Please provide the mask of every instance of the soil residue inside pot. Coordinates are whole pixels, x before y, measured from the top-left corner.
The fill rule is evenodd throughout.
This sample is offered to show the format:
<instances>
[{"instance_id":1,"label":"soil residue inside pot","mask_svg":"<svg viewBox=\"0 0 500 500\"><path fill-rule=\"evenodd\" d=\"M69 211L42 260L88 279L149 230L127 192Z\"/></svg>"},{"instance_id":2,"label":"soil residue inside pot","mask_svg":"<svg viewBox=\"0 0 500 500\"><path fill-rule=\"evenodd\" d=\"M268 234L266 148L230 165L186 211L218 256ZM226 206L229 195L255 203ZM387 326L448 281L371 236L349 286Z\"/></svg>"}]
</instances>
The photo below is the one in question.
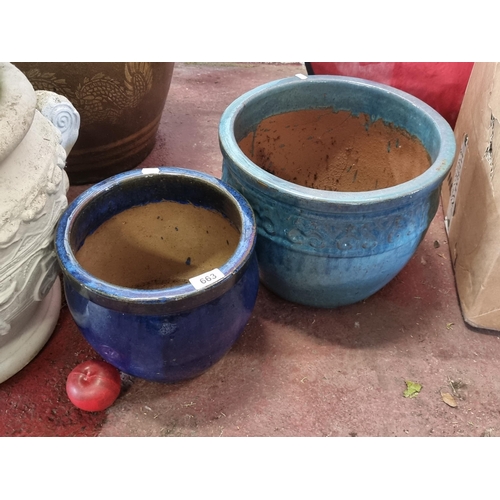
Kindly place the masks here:
<instances>
[{"instance_id":1,"label":"soil residue inside pot","mask_svg":"<svg viewBox=\"0 0 500 500\"><path fill-rule=\"evenodd\" d=\"M223 214L189 204L185 204L169 201L162 201L128 209L116 215L104 223L92 234L87 237L75 256L81 265L92 275L115 285L139 289L153 289L177 286L187 283L190 278L222 266L234 253L238 244L240 233Z\"/></svg>"},{"instance_id":2,"label":"soil residue inside pot","mask_svg":"<svg viewBox=\"0 0 500 500\"><path fill-rule=\"evenodd\" d=\"M367 115L354 116L346 111L334 112L330 109L315 109L289 112L267 118L259 124L255 133L251 132L238 143L246 156L259 166L270 173L290 182L315 189L350 192L368 191L390 187L410 180L421 174L431 166L431 159L421 141L404 130L378 120L371 123Z\"/></svg>"}]
</instances>

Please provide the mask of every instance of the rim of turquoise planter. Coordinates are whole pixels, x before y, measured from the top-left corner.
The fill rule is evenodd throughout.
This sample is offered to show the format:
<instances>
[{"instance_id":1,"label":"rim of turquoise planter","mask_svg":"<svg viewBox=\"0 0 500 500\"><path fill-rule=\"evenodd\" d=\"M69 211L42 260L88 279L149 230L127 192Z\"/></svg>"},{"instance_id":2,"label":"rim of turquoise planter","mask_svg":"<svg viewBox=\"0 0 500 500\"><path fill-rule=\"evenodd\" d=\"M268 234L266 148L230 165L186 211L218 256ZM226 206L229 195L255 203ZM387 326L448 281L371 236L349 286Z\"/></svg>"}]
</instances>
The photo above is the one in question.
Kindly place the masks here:
<instances>
[{"instance_id":1,"label":"rim of turquoise planter","mask_svg":"<svg viewBox=\"0 0 500 500\"><path fill-rule=\"evenodd\" d=\"M438 112L421 100L405 92L387 85L359 78L329 75L313 75L306 77L300 75L270 82L257 87L245 93L231 103L222 114L219 126L219 140L223 154L260 183L283 194L309 201L335 203L350 205L367 205L387 201L433 189L440 184L450 168L456 152L456 143L453 131L449 124ZM249 159L240 149L234 133L236 121L246 109L265 98L268 103L266 117L288 112L279 109L279 104L274 98L288 92L290 96L302 86L316 86L333 83L339 85L350 85L353 91L369 92L380 97L390 95L410 110L416 111L422 119L435 128L437 135L441 140L438 153L432 164L425 172L410 180L392 187L377 190L354 192L328 191L306 187L287 181L267 172ZM348 107L336 107L334 111L344 110L351 111ZM291 110L308 109L308 106L297 106ZM381 116L372 119L385 118Z\"/></svg>"},{"instance_id":2,"label":"rim of turquoise planter","mask_svg":"<svg viewBox=\"0 0 500 500\"><path fill-rule=\"evenodd\" d=\"M117 303L121 303L119 310L123 312L146 314L151 314L180 312L197 307L217 298L231 288L248 266L256 241L256 225L253 211L245 198L236 190L222 181L210 175L197 171L175 167L159 167L134 170L118 174L95 184L80 195L69 205L59 221L56 231L55 239L56 255L64 275L81 295L105 307L117 310ZM190 283L178 286L146 290L118 286L99 279L88 272L79 264L71 247L70 238L75 223L84 210L98 198L100 193L112 190L121 184L133 182L147 176L179 176L187 180L206 183L232 201L238 212L241 222L241 231L239 241L235 251L228 261L219 268L225 277L204 289L198 290Z\"/></svg>"}]
</instances>

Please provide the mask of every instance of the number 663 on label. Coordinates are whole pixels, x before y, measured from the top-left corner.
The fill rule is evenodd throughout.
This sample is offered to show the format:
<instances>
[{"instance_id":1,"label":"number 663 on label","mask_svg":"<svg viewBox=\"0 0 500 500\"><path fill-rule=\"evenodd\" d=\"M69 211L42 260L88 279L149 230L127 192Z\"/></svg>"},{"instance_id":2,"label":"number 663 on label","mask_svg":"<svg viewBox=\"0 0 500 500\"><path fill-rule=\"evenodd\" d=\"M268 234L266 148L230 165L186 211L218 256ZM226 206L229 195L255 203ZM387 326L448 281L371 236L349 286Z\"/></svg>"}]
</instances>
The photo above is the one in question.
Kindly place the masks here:
<instances>
[{"instance_id":1,"label":"number 663 on label","mask_svg":"<svg viewBox=\"0 0 500 500\"><path fill-rule=\"evenodd\" d=\"M219 281L224 278L224 274L218 269L214 269L212 270L189 279L190 283L192 284L195 289L199 290L209 286L214 283Z\"/></svg>"}]
</instances>

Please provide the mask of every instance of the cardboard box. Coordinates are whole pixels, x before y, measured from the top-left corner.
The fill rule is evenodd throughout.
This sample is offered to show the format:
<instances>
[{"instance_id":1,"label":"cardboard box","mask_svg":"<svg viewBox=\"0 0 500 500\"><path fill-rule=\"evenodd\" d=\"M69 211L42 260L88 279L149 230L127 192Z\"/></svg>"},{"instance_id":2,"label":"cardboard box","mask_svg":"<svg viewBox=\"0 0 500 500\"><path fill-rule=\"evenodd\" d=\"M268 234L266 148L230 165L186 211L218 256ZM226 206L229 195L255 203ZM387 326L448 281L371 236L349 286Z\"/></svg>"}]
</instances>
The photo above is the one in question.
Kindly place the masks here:
<instances>
[{"instance_id":1,"label":"cardboard box","mask_svg":"<svg viewBox=\"0 0 500 500\"><path fill-rule=\"evenodd\" d=\"M442 198L451 257L463 316L466 322L475 327L500 330L500 122L500 63L476 63L473 68L455 128L455 135L457 143L457 153L450 173L442 188Z\"/></svg>"}]
</instances>

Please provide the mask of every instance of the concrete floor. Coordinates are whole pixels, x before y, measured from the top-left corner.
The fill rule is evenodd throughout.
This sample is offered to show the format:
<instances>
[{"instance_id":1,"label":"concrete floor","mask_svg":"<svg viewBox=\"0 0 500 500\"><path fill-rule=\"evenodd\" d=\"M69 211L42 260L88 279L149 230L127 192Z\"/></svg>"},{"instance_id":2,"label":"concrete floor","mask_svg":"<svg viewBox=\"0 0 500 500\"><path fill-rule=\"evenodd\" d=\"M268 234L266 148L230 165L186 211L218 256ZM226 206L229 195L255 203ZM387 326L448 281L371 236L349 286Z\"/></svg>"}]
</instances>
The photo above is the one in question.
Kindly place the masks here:
<instances>
[{"instance_id":1,"label":"concrete floor","mask_svg":"<svg viewBox=\"0 0 500 500\"><path fill-rule=\"evenodd\" d=\"M261 286L253 315L237 344L218 364L196 379L173 385L154 383L123 375L123 392L113 406L103 413L85 413L72 406L65 393L66 376L77 363L98 356L80 334L64 304L55 332L43 350L27 367L0 386L0 436L496 436L500 435L500 334L476 330L465 325L458 303L441 209L411 261L391 283L364 302L333 310L314 309L286 302ZM222 159L218 143L218 124L222 111L238 96L264 82L306 72L302 64L197 64L177 63L153 153L139 167L176 166L200 170L220 178ZM421 392L414 398L403 397L406 379L422 384ZM441 392L452 393L457 404L454 409L443 402ZM89 186L72 186L68 195L71 200Z\"/></svg>"}]
</instances>

